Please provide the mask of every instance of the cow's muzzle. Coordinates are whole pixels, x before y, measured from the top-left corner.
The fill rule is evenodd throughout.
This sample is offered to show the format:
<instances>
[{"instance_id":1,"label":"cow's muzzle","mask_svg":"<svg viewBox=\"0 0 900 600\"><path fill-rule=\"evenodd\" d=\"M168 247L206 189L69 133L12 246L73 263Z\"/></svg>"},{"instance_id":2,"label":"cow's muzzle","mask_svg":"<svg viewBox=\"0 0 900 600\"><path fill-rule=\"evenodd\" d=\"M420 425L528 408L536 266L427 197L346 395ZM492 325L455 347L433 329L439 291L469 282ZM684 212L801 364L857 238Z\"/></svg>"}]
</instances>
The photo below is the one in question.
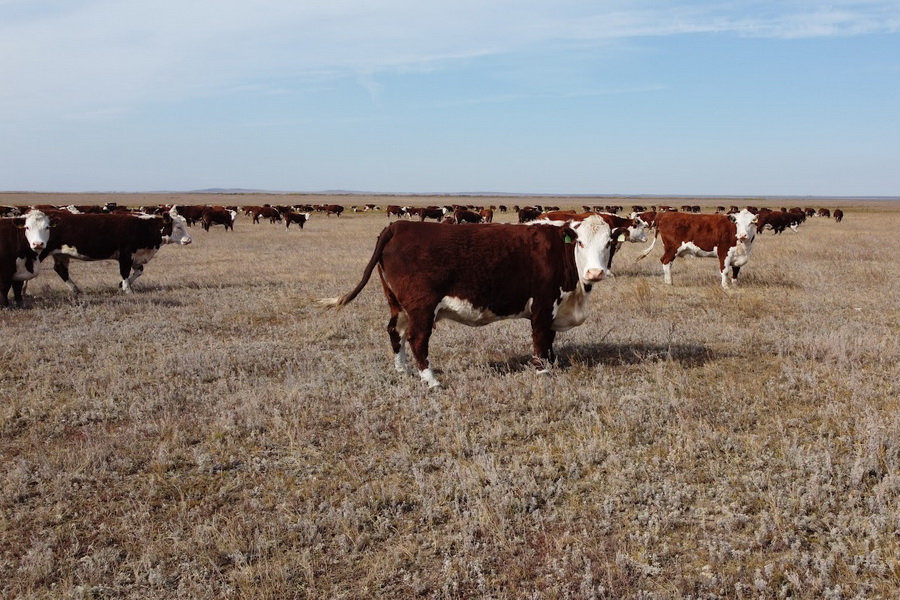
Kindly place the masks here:
<instances>
[{"instance_id":1,"label":"cow's muzzle","mask_svg":"<svg viewBox=\"0 0 900 600\"><path fill-rule=\"evenodd\" d=\"M587 270L584 275L584 280L593 283L598 282L604 279L605 274L603 269L596 268L592 268Z\"/></svg>"}]
</instances>

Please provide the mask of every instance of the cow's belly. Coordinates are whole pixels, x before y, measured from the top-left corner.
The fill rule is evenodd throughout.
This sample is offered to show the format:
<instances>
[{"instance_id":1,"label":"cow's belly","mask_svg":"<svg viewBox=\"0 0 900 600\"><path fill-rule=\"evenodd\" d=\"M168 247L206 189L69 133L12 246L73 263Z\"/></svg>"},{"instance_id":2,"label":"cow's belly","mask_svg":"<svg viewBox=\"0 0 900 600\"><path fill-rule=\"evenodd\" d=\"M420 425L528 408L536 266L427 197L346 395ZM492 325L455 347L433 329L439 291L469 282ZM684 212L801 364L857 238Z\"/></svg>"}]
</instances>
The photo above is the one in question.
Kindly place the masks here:
<instances>
[{"instance_id":1,"label":"cow's belly","mask_svg":"<svg viewBox=\"0 0 900 600\"><path fill-rule=\"evenodd\" d=\"M704 250L692 242L683 242L679 247L676 255L679 257L689 256L702 257L717 257L717 247L714 246L711 250Z\"/></svg>"},{"instance_id":2,"label":"cow's belly","mask_svg":"<svg viewBox=\"0 0 900 600\"><path fill-rule=\"evenodd\" d=\"M742 267L748 262L750 255L750 247L746 245L742 242L738 242L737 244L729 249L729 256L731 266Z\"/></svg>"},{"instance_id":3,"label":"cow's belly","mask_svg":"<svg viewBox=\"0 0 900 600\"><path fill-rule=\"evenodd\" d=\"M503 315L498 315L486 308L478 307L468 300L452 296L444 296L435 308L435 322L446 319L472 326L484 326L502 320L517 318L530 318L533 298L529 298L519 312Z\"/></svg>"},{"instance_id":4,"label":"cow's belly","mask_svg":"<svg viewBox=\"0 0 900 600\"><path fill-rule=\"evenodd\" d=\"M31 279L38 275L40 271L40 262L35 259L31 260L17 257L15 263L16 269L12 276L12 281L26 281Z\"/></svg>"},{"instance_id":5,"label":"cow's belly","mask_svg":"<svg viewBox=\"0 0 900 600\"><path fill-rule=\"evenodd\" d=\"M117 259L119 255L118 251L114 250L107 252L91 254L90 255L80 252L76 246L62 245L60 249L56 250L52 254L62 255L79 260L86 261Z\"/></svg>"}]
</instances>

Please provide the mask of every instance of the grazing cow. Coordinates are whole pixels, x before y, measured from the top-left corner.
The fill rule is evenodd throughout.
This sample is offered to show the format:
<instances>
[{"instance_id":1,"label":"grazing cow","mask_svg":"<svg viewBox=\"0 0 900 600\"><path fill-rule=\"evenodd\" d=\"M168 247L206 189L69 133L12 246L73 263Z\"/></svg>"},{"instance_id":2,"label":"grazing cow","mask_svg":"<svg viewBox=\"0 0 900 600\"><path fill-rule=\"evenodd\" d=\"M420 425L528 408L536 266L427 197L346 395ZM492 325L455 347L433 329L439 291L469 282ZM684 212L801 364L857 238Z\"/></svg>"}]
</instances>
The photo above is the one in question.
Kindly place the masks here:
<instances>
[{"instance_id":1,"label":"grazing cow","mask_svg":"<svg viewBox=\"0 0 900 600\"><path fill-rule=\"evenodd\" d=\"M326 212L326 216L329 217L333 214L339 217L344 211L344 207L340 205L334 204L329 204L324 207L324 212Z\"/></svg>"},{"instance_id":2,"label":"grazing cow","mask_svg":"<svg viewBox=\"0 0 900 600\"><path fill-rule=\"evenodd\" d=\"M527 223L539 219L543 210L536 208L528 207L517 210L518 216L518 223Z\"/></svg>"},{"instance_id":3,"label":"grazing cow","mask_svg":"<svg viewBox=\"0 0 900 600\"><path fill-rule=\"evenodd\" d=\"M836 222L841 222L843 218L844 214L842 210L840 209L835 209L833 212L833 218L834 218Z\"/></svg>"},{"instance_id":4,"label":"grazing cow","mask_svg":"<svg viewBox=\"0 0 900 600\"><path fill-rule=\"evenodd\" d=\"M12 288L16 305L21 307L23 300L22 294L24 282L36 276L41 271L37 253L43 250L49 242L51 220L45 213L37 210L31 210L24 217L10 218L0 218L0 306L9 307L8 292Z\"/></svg>"},{"instance_id":5,"label":"grazing cow","mask_svg":"<svg viewBox=\"0 0 900 600\"><path fill-rule=\"evenodd\" d=\"M233 225L237 215L236 211L218 207L210 207L203 211L201 218L201 225L205 231L209 231L211 225L216 224L220 224L224 226L225 230L231 229L233 232Z\"/></svg>"},{"instance_id":6,"label":"grazing cow","mask_svg":"<svg viewBox=\"0 0 900 600\"><path fill-rule=\"evenodd\" d=\"M421 221L423 221L427 218L434 219L440 222L448 212L447 208L430 206L418 210L417 213ZM412 210L410 210L411 214Z\"/></svg>"},{"instance_id":7,"label":"grazing cow","mask_svg":"<svg viewBox=\"0 0 900 600\"><path fill-rule=\"evenodd\" d=\"M277 221L283 220L281 214L275 207L273 207L267 204L257 210L253 211L253 224L259 224L260 217L268 219L271 224L273 224Z\"/></svg>"},{"instance_id":8,"label":"grazing cow","mask_svg":"<svg viewBox=\"0 0 900 600\"><path fill-rule=\"evenodd\" d=\"M386 214L389 220L391 216L401 217L407 214L407 210L406 207L395 205L388 205L386 208Z\"/></svg>"},{"instance_id":9,"label":"grazing cow","mask_svg":"<svg viewBox=\"0 0 900 600\"><path fill-rule=\"evenodd\" d=\"M453 211L453 220L456 224L469 223L479 223L482 221L482 217L478 214L470 210L461 208Z\"/></svg>"},{"instance_id":10,"label":"grazing cow","mask_svg":"<svg viewBox=\"0 0 900 600\"><path fill-rule=\"evenodd\" d=\"M829 218L831 217L830 210L826 208L819 208L816 214L818 217Z\"/></svg>"},{"instance_id":11,"label":"grazing cow","mask_svg":"<svg viewBox=\"0 0 900 600\"><path fill-rule=\"evenodd\" d=\"M738 213L725 216L712 214L688 214L676 212L659 213L656 218L656 235L650 246L640 255L639 260L649 254L656 242L657 237L663 237L664 251L661 261L663 265L665 284L672 284L671 263L677 257L688 255L706 257L718 257L721 276L721 284L724 289L728 288L728 269L732 270L731 284L736 286L739 269L748 262L756 231L757 215L743 209Z\"/></svg>"},{"instance_id":12,"label":"grazing cow","mask_svg":"<svg viewBox=\"0 0 900 600\"><path fill-rule=\"evenodd\" d=\"M486 208L479 211L479 215L481 218L482 222L488 223L492 223L494 214L494 210L490 208Z\"/></svg>"},{"instance_id":13,"label":"grazing cow","mask_svg":"<svg viewBox=\"0 0 900 600\"><path fill-rule=\"evenodd\" d=\"M163 244L190 244L192 240L187 230L185 219L173 210L160 216L123 214L92 214L74 215L61 212L53 216L54 223L48 244L41 253L40 260L52 255L54 262L54 269L73 293L80 293L79 287L69 278L68 264L71 258L88 261L103 260L118 260L121 280L119 287L128 294L132 292L131 286L142 273L145 264L151 260Z\"/></svg>"},{"instance_id":14,"label":"grazing cow","mask_svg":"<svg viewBox=\"0 0 900 600\"><path fill-rule=\"evenodd\" d=\"M502 319L525 318L531 320L533 347L532 365L546 373L554 359L552 346L556 333L580 325L586 319L587 296L593 285L603 279L611 240L609 227L602 219L593 218L565 227L540 224L526 227L507 224L496 224L480 227L446 227L439 224L396 221L382 231L359 284L343 297L322 300L321 305L342 307L350 302L363 290L376 266L391 310L387 328L398 372L407 372L405 341L409 343L420 377L431 387L440 386L429 364L428 351L429 339L437 320L448 319L472 326L485 325Z\"/></svg>"},{"instance_id":15,"label":"grazing cow","mask_svg":"<svg viewBox=\"0 0 900 600\"><path fill-rule=\"evenodd\" d=\"M800 221L797 215L789 212L780 211L762 210L758 213L757 230L760 234L767 226L773 230L774 234L779 234L789 227L793 232L797 232Z\"/></svg>"},{"instance_id":16,"label":"grazing cow","mask_svg":"<svg viewBox=\"0 0 900 600\"><path fill-rule=\"evenodd\" d=\"M303 229L305 222L309 220L311 216L311 213L288 212L283 214L284 222L285 220L286 229L289 229L291 223L294 222L298 224L301 230Z\"/></svg>"}]
</instances>

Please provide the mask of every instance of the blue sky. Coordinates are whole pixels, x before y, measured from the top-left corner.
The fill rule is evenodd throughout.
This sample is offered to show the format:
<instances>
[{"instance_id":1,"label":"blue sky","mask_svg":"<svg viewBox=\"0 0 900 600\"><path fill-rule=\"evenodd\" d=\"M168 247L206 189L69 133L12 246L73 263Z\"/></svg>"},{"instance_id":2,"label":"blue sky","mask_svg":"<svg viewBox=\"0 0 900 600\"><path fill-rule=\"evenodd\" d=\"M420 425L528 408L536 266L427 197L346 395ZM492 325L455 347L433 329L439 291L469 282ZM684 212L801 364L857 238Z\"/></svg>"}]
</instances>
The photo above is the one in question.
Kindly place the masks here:
<instances>
[{"instance_id":1,"label":"blue sky","mask_svg":"<svg viewBox=\"0 0 900 600\"><path fill-rule=\"evenodd\" d=\"M0 190L57 191L126 191L189 190L216 187L295 191L348 190L408 193L496 192L564 194L606 194L900 196L900 4L894 0L773 0L722 2L559 0L231 0L0 0Z\"/></svg>"}]
</instances>

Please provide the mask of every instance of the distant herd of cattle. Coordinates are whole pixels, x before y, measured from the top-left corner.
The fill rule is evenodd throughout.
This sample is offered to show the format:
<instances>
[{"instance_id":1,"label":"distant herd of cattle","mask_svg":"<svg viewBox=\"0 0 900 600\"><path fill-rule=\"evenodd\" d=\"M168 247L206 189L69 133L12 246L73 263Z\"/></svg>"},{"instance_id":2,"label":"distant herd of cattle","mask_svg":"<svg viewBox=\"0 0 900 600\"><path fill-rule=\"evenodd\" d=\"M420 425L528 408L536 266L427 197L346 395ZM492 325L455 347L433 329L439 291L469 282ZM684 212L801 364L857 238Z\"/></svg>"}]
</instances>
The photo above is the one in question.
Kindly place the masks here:
<instances>
[{"instance_id":1,"label":"distant herd of cattle","mask_svg":"<svg viewBox=\"0 0 900 600\"><path fill-rule=\"evenodd\" d=\"M74 293L79 289L69 276L69 260L118 260L122 288L126 293L162 244L189 244L192 240L187 228L199 223L206 232L216 224L232 230L239 214L244 214L256 224L262 219L288 227L295 222L301 229L315 211L340 217L346 209L338 204L265 205L259 206L149 206L132 209L111 202L104 205L60 206L45 205L30 207L0 206L0 305L9 306L8 293L12 288L16 303L21 305L24 282L36 276L44 259L52 257L54 270ZM671 283L670 264L675 257L690 254L720 257L721 285L726 286L725 269L732 268L732 283L741 265L746 262L754 232L770 228L777 234L788 228L794 230L810 216L832 218L839 222L844 218L841 210L798 208L776 210L748 207L743 211L753 216L741 220L738 206L716 207L715 215L692 215L701 209L697 206L632 206L631 217L621 217L622 206L583 206L581 213L556 206L490 206L456 205L420 207L389 205L382 209L390 221L392 217L422 221L432 219L445 224L492 223L495 213L515 212L519 223L545 222L560 225L582 221L593 215L600 216L610 229L623 232L611 246L604 270L609 274L613 257L621 241L645 242L647 228L657 229L653 242L641 256L646 256L655 244L657 237L662 237L666 248L662 259L666 281ZM733 243L700 239L701 232L693 230L704 220L713 221L728 234L734 229ZM382 211L375 204L351 206L349 212ZM752 233L747 229L751 224L756 228Z\"/></svg>"}]
</instances>

